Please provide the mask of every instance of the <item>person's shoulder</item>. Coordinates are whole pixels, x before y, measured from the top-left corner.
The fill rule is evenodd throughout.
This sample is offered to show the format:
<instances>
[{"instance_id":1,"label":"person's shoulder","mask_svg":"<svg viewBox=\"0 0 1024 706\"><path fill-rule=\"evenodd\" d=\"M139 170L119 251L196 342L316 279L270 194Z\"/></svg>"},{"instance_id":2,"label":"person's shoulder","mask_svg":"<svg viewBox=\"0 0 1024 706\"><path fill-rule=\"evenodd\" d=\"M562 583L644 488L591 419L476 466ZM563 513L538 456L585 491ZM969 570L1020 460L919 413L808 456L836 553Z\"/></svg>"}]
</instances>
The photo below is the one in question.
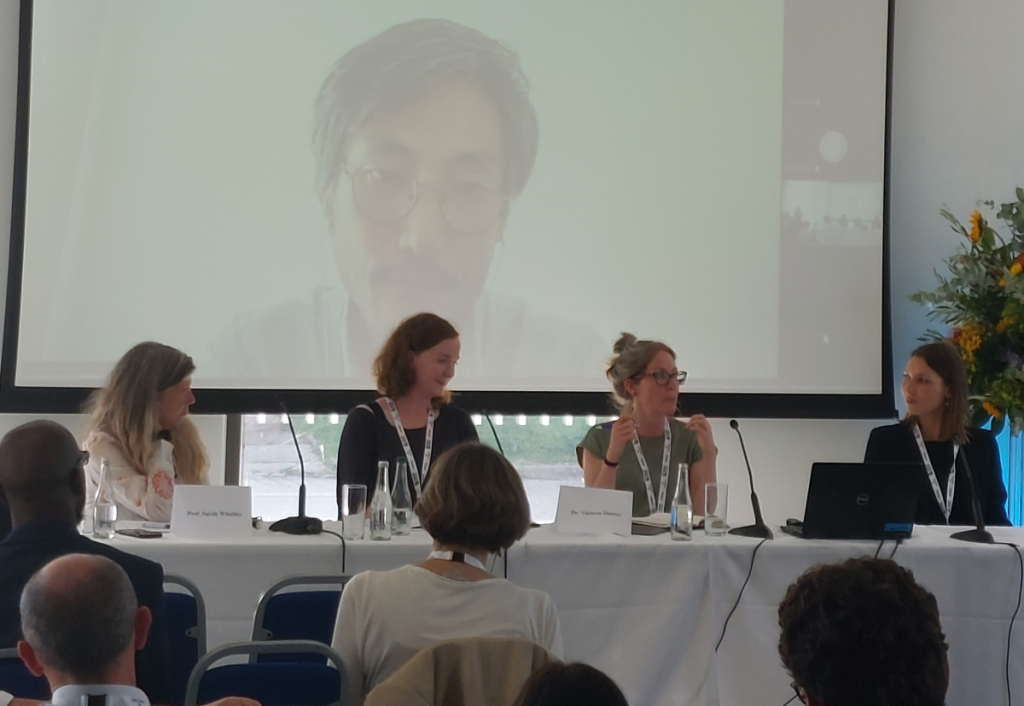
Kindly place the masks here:
<instances>
[{"instance_id":1,"label":"person's shoulder","mask_svg":"<svg viewBox=\"0 0 1024 706\"><path fill-rule=\"evenodd\" d=\"M533 610L538 610L544 612L555 608L555 604L550 595L543 590L521 586L502 578L498 578L483 583L489 585L492 591L503 596L503 600L508 606L517 602L521 605Z\"/></svg>"},{"instance_id":2,"label":"person's shoulder","mask_svg":"<svg viewBox=\"0 0 1024 706\"><path fill-rule=\"evenodd\" d=\"M346 600L371 600L381 597L392 588L396 586L405 586L416 582L423 577L419 575L425 572L418 567L408 565L386 571L363 571L352 577L345 585L344 592L347 596Z\"/></svg>"},{"instance_id":3,"label":"person's shoulder","mask_svg":"<svg viewBox=\"0 0 1024 706\"><path fill-rule=\"evenodd\" d=\"M440 422L443 420L447 423L461 425L459 426L473 425L472 417L466 410L452 403L441 405L437 415L437 421Z\"/></svg>"},{"instance_id":4,"label":"person's shoulder","mask_svg":"<svg viewBox=\"0 0 1024 706\"><path fill-rule=\"evenodd\" d=\"M113 561L123 568L134 584L138 581L162 585L163 577L163 566L157 562L121 550L103 543L95 541L83 536L80 553L88 553L103 556Z\"/></svg>"},{"instance_id":5,"label":"person's shoulder","mask_svg":"<svg viewBox=\"0 0 1024 706\"><path fill-rule=\"evenodd\" d=\"M378 403L376 401L368 403L360 404L349 410L346 421L351 420L360 423L367 423L372 422L378 418L383 419L383 413Z\"/></svg>"},{"instance_id":6,"label":"person's shoulder","mask_svg":"<svg viewBox=\"0 0 1024 706\"><path fill-rule=\"evenodd\" d=\"M982 446L986 446L993 447L997 446L996 436L989 430L975 427L967 428L968 443L972 444L976 443Z\"/></svg>"},{"instance_id":7,"label":"person's shoulder","mask_svg":"<svg viewBox=\"0 0 1024 706\"><path fill-rule=\"evenodd\" d=\"M90 453L90 457L95 458L102 456L121 455L121 450L120 445L114 437L107 432L99 431L90 432L83 443L83 448Z\"/></svg>"},{"instance_id":8,"label":"person's shoulder","mask_svg":"<svg viewBox=\"0 0 1024 706\"><path fill-rule=\"evenodd\" d=\"M908 439L911 433L908 425L902 422L897 422L892 424L876 427L870 431L869 441L878 443Z\"/></svg>"}]
</instances>

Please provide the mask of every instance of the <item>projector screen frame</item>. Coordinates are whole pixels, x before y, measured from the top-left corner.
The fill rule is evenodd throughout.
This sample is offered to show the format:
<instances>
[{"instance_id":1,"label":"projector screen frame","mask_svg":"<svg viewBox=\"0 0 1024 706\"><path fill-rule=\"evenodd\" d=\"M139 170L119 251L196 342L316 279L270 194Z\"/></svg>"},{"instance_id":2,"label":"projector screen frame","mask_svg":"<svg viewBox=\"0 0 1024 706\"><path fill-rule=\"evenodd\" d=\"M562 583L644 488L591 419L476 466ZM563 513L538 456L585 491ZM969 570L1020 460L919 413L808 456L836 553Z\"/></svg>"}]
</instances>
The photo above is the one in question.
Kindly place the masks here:
<instances>
[{"instance_id":1,"label":"projector screen frame","mask_svg":"<svg viewBox=\"0 0 1024 706\"><path fill-rule=\"evenodd\" d=\"M682 393L679 406L682 416L700 412L710 417L862 419L894 418L896 414L894 398L890 269L890 177L892 77L895 0L888 0L885 97L882 234L881 393L871 394ZM12 209L2 351L0 355L0 413L58 414L80 412L92 389L79 387L33 387L16 385L16 378L23 270L28 163L33 0L21 0L19 22L19 53ZM295 412L333 413L345 411L378 395L372 390L195 389L196 401L192 411L197 414L232 414L261 412L279 409L282 403ZM515 414L606 414L614 412L608 394L596 392L471 391L455 394L458 405L470 411Z\"/></svg>"}]
</instances>

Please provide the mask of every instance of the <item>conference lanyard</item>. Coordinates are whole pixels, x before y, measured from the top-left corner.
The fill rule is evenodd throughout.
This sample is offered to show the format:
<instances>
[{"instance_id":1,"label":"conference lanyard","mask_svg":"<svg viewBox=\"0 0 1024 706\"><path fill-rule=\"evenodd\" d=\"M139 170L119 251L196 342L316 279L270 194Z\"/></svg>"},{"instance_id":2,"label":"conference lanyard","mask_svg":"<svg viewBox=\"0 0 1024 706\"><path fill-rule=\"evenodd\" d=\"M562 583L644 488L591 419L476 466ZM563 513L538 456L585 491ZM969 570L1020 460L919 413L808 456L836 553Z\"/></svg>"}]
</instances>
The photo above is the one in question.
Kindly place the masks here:
<instances>
[{"instance_id":1,"label":"conference lanyard","mask_svg":"<svg viewBox=\"0 0 1024 706\"><path fill-rule=\"evenodd\" d=\"M418 467L396 406L392 399L385 397L391 417L401 442L408 464L417 499L421 496L424 477L429 468L432 450L432 442L434 422L436 413L432 405L428 413L422 463L422 467Z\"/></svg>"},{"instance_id":2,"label":"conference lanyard","mask_svg":"<svg viewBox=\"0 0 1024 706\"><path fill-rule=\"evenodd\" d=\"M483 563L471 555L465 554L461 552L443 551L434 551L429 555L428 559L438 559L460 563L464 563L484 571L487 571Z\"/></svg>"},{"instance_id":3,"label":"conference lanyard","mask_svg":"<svg viewBox=\"0 0 1024 706\"><path fill-rule=\"evenodd\" d=\"M949 523L949 519L953 504L955 488L955 464L960 447L958 443L954 443L953 462L947 480L945 500L922 435L918 425L914 423L913 428L914 435L928 476L936 499L944 514L947 524Z\"/></svg>"},{"instance_id":4,"label":"conference lanyard","mask_svg":"<svg viewBox=\"0 0 1024 706\"><path fill-rule=\"evenodd\" d=\"M657 506L655 506L655 499L650 472L635 428L633 432L632 444L642 472L649 504L649 510L650 514L664 511L668 481L671 446L671 430L667 416L664 423L664 446L661 467L661 475Z\"/></svg>"}]
</instances>

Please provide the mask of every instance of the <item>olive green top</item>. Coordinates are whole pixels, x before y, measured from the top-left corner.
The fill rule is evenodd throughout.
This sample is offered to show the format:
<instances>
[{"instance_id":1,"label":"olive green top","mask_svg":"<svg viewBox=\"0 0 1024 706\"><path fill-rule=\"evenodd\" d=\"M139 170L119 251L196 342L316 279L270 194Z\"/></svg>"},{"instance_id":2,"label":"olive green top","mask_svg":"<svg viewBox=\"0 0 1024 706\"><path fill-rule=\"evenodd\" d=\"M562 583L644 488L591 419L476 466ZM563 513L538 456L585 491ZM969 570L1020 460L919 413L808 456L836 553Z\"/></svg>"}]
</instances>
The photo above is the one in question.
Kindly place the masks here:
<instances>
[{"instance_id":1,"label":"olive green top","mask_svg":"<svg viewBox=\"0 0 1024 706\"><path fill-rule=\"evenodd\" d=\"M703 457L696 433L687 429L683 423L675 419L669 419L672 438L670 453L669 478L666 493L665 507L660 510L669 513L676 486L679 463L692 465ZM627 441L616 469L615 489L631 491L633 495L633 517L639 517L651 515L642 471L632 443ZM660 485L662 457L664 448L664 435L653 437L639 437L640 445L645 457L651 477L652 487L657 500ZM605 458L610 438L612 422L591 427L577 449L586 450L599 459Z\"/></svg>"}]
</instances>

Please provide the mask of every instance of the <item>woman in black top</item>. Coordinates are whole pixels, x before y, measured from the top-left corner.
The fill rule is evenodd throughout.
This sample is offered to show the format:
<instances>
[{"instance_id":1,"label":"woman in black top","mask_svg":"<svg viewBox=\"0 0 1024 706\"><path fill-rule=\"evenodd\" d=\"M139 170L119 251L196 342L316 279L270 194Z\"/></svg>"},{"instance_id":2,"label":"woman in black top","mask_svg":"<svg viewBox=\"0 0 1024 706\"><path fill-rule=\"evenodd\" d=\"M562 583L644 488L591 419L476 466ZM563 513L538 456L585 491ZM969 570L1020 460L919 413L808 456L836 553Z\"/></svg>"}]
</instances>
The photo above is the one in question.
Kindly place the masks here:
<instances>
[{"instance_id":1,"label":"woman in black top","mask_svg":"<svg viewBox=\"0 0 1024 706\"><path fill-rule=\"evenodd\" d=\"M478 440L475 427L467 412L448 403L452 394L445 387L453 377L460 353L459 334L449 322L433 314L421 313L404 320L390 335L374 362L374 373L381 396L372 404L359 406L350 411L343 429L338 452L337 493L340 517L341 489L344 484L362 484L367 486L367 506L375 493L378 460L389 463L389 487L395 487L397 459L407 459L409 473L408 482L414 501L418 499L419 489L426 482L431 462L449 448L461 442Z\"/></svg>"},{"instance_id":2,"label":"woman in black top","mask_svg":"<svg viewBox=\"0 0 1024 706\"><path fill-rule=\"evenodd\" d=\"M973 525L972 495L965 463L972 472L986 525L1010 525L1005 510L1007 494L1003 481L998 448L993 435L987 430L967 428L968 391L966 373L958 352L948 341L922 345L913 352L904 371L901 389L907 408L907 415L902 423L874 429L869 437L864 462L923 463L916 519L917 524ZM954 468L952 488L949 478Z\"/></svg>"}]
</instances>

